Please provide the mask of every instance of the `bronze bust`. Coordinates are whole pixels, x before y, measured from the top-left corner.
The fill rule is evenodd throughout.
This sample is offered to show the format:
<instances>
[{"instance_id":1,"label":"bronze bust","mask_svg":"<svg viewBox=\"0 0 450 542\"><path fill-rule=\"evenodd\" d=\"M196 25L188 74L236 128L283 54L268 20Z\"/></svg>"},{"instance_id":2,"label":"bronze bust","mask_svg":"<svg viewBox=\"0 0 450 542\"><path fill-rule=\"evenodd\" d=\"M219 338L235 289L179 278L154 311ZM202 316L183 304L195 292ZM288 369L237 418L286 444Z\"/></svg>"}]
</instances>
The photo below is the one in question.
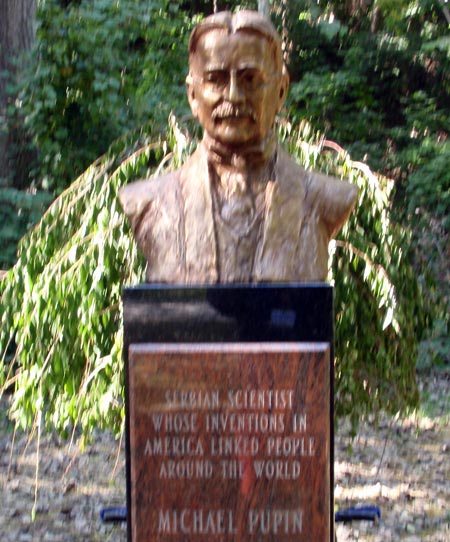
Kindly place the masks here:
<instances>
[{"instance_id":1,"label":"bronze bust","mask_svg":"<svg viewBox=\"0 0 450 542\"><path fill-rule=\"evenodd\" d=\"M186 80L188 97L192 111L204 129L204 138L194 153L181 168L162 176L129 184L120 191L120 201L130 221L135 238L147 261L147 281L192 284L208 283L249 282L323 281L327 274L329 242L347 220L357 198L357 186L320 173L306 171L278 146L274 132L275 118L283 106L289 81L282 57L280 40L271 22L255 11L240 11L235 14L224 12L209 16L193 30L189 44L189 74Z\"/></svg>"}]
</instances>

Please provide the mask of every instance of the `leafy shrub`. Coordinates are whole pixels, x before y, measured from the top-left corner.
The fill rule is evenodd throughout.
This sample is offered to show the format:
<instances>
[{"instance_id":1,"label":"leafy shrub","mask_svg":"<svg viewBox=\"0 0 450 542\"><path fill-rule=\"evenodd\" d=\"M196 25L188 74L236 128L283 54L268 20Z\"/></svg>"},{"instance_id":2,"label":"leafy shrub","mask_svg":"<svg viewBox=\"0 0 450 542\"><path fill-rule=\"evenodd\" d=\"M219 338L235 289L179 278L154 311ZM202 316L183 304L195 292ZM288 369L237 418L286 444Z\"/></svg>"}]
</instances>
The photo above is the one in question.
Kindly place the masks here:
<instances>
[{"instance_id":1,"label":"leafy shrub","mask_svg":"<svg viewBox=\"0 0 450 542\"><path fill-rule=\"evenodd\" d=\"M0 257L0 269L9 269L16 261L16 248L19 241L25 234L41 217L45 209L52 200L52 196L48 192L42 191L36 192L30 192L20 191L14 188L8 187L0 188L0 243L3 248Z\"/></svg>"},{"instance_id":2,"label":"leafy shrub","mask_svg":"<svg viewBox=\"0 0 450 542\"><path fill-rule=\"evenodd\" d=\"M183 111L184 97L184 79L187 63L187 39L191 24L189 18L178 9L178 4L167 0L142 1L138 0L104 0L72 2L66 7L57 0L47 0L39 5L36 43L31 70L26 77L19 101L24 112L26 125L37 147L39 162L32 176L39 186L60 192L97 157L106 151L115 138L148 121L158 122L164 126L170 110Z\"/></svg>"},{"instance_id":3,"label":"leafy shrub","mask_svg":"<svg viewBox=\"0 0 450 542\"><path fill-rule=\"evenodd\" d=\"M119 187L139 176L147 176L163 156L161 167L173 166L182 153L192 149L192 141L173 121L168 145L144 133L133 141L120 141L102 158L93 163L79 179L55 201L38 225L23 241L18 262L3 283L0 345L3 352L11 341L16 341L15 356L9 363L4 361L2 379L5 386L14 383L15 389L10 413L21 426L29 426L42 410L46 423L64 432L77 423L88 433L94 426L120 428L123 420L122 322L120 300L122 285L142 281L144 267L119 207L116 193ZM336 337L337 415L350 415L355 423L361 416L384 408L391 412L405 409L417 401L414 373L416 346L415 334L422 326L420 296L408 258L407 244L408 233L391 222L389 216L389 181L377 179L364 164L353 163L345 153L322 153L327 147L305 142L297 131L285 124L283 130L286 143L307 167L316 166L348 177L360 187L358 209L334 245L333 275L336 287Z\"/></svg>"},{"instance_id":4,"label":"leafy shrub","mask_svg":"<svg viewBox=\"0 0 450 542\"><path fill-rule=\"evenodd\" d=\"M359 196L356 208L336 240L331 243L332 263L330 277L335 286L336 358L335 362L336 390L335 410L338 417L349 416L355 428L361 416L386 411L392 414L415 405L418 399L415 377L415 362L417 358L417 345L427 325L420 288L411 263L411 231L394 222L391 215L391 200L394 183L386 178L375 175L366 164L352 161L348 153L333 143L317 137L306 122L301 130L289 133L290 150L307 166L326 171L349 180L359 186ZM319 140L317 144L305 143L305 139Z\"/></svg>"},{"instance_id":5,"label":"leafy shrub","mask_svg":"<svg viewBox=\"0 0 450 542\"><path fill-rule=\"evenodd\" d=\"M45 422L63 432L78 421L86 431L95 425L119 428L123 416L122 393L120 296L122 283L138 281L142 276L136 249L132 243L116 197L118 186L137 175L148 175L150 166L158 161L162 154L162 142L150 143L144 131L134 143L124 139L115 144L106 155L94 162L51 206L36 227L22 242L18 261L3 283L1 343L3 353L13 340L17 346L9 371L18 371L12 378L16 386L11 412L22 427L30 427L36 414L45 408Z\"/></svg>"},{"instance_id":6,"label":"leafy shrub","mask_svg":"<svg viewBox=\"0 0 450 542\"><path fill-rule=\"evenodd\" d=\"M433 320L424 341L420 346L418 368L423 368L450 363L450 271L448 263L450 258L450 171L448 166L450 162L450 143L446 141L439 144L433 141L427 141L418 150L420 164L410 176L406 190L407 212L405 220L413 225L414 267L419 281L426 292L425 300L428 313L432 315Z\"/></svg>"},{"instance_id":7,"label":"leafy shrub","mask_svg":"<svg viewBox=\"0 0 450 542\"><path fill-rule=\"evenodd\" d=\"M297 120L306 119L329 138L341 142L355 159L365 161L372 169L396 180L391 193L392 213L412 235L410 259L423 292L429 330L421 350L420 364L430 366L432 360L448 363L449 310L448 239L448 141L449 136L448 105L450 101L450 43L446 21L440 3L429 0L418 2L402 0L366 3L356 2L328 2L312 7L305 0L294 0L287 4L291 14L288 18L289 34L292 41L290 62L293 79L289 100L290 117Z\"/></svg>"},{"instance_id":8,"label":"leafy shrub","mask_svg":"<svg viewBox=\"0 0 450 542\"><path fill-rule=\"evenodd\" d=\"M289 34L292 41L291 63L293 84L291 88L289 102L291 118L308 120L328 137L341 143L359 160L365 161L375 170L396 179L403 179L415 168L409 157L427 138L439 139L448 134L447 110L450 97L450 42L446 38L447 28L439 6L433 2L413 3L401 0L393 4L376 2L383 13L380 26L370 29L371 20L367 12L361 17L353 17L346 13L347 3L330 2L313 10L302 0L295 0L291 9L301 9L298 20L292 16L289 22Z\"/></svg>"}]
</instances>

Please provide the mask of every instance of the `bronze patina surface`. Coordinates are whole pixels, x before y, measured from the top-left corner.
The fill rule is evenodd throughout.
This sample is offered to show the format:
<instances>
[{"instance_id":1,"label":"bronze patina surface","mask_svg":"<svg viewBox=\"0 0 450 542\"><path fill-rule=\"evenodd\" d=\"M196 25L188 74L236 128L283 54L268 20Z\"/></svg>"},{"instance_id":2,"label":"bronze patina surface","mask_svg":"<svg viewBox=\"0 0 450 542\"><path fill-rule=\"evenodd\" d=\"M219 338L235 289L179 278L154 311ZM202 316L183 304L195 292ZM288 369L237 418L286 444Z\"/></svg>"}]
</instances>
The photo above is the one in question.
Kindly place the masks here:
<instances>
[{"instance_id":1,"label":"bronze patina surface","mask_svg":"<svg viewBox=\"0 0 450 542\"><path fill-rule=\"evenodd\" d=\"M235 14L223 12L208 17L194 29L189 42L189 74L186 81L188 98L193 113L204 129L204 137L196 151L181 168L165 175L132 183L121 190L120 201L131 223L135 238L147 261L147 281L190 284L240 282L305 281L324 281L327 274L329 242L348 218L357 198L357 187L321 173L306 171L278 146L274 132L275 118L284 104L289 80L282 58L280 40L270 21L257 12L240 11Z\"/></svg>"}]
</instances>

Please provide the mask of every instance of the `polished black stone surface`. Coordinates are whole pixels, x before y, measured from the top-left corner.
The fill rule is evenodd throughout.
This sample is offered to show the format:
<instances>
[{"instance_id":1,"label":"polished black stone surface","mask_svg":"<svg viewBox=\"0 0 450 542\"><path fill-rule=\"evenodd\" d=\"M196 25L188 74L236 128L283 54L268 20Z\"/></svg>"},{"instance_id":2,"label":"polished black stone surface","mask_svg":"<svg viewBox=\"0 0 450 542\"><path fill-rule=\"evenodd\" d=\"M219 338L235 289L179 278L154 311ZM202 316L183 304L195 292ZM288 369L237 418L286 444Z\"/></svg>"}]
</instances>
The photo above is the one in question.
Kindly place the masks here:
<instances>
[{"instance_id":1,"label":"polished black stone surface","mask_svg":"<svg viewBox=\"0 0 450 542\"><path fill-rule=\"evenodd\" d=\"M161 284L146 284L123 289L125 380L127 439L127 475L128 511L130 508L129 435L128 396L128 346L135 343L236 342L330 342L331 360L334 359L334 333L333 288L327 283L299 284L211 285L191 287ZM330 363L330 418L331 422L330 447L330 467L331 487L333 487L333 398L334 364ZM331 525L334 525L334 512L331 506ZM130 521L128 521L128 540L131 540Z\"/></svg>"},{"instance_id":2,"label":"polished black stone surface","mask_svg":"<svg viewBox=\"0 0 450 542\"><path fill-rule=\"evenodd\" d=\"M317 284L255 285L223 285L188 287L147 284L125 289L123 295L125 333L126 343L139 342L237 342L281 341L333 342L333 289L329 284Z\"/></svg>"}]
</instances>

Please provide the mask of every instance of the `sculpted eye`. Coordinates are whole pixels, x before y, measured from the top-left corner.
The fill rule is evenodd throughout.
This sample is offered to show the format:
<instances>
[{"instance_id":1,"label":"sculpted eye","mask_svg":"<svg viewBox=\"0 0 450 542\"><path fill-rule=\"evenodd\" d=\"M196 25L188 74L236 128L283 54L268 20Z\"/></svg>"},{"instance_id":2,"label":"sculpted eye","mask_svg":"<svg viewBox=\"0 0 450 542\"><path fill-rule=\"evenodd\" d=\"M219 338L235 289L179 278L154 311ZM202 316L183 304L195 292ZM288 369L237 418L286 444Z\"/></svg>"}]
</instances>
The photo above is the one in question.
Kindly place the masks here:
<instances>
[{"instance_id":1,"label":"sculpted eye","mask_svg":"<svg viewBox=\"0 0 450 542\"><path fill-rule=\"evenodd\" d=\"M204 81L216 87L221 88L226 86L228 82L229 77L228 72L219 70L213 70L215 71L207 72L204 76Z\"/></svg>"},{"instance_id":2,"label":"sculpted eye","mask_svg":"<svg viewBox=\"0 0 450 542\"><path fill-rule=\"evenodd\" d=\"M259 70L253 69L244 69L239 72L238 75L240 83L248 89L252 90L257 88L264 83L264 79L262 74Z\"/></svg>"}]
</instances>

